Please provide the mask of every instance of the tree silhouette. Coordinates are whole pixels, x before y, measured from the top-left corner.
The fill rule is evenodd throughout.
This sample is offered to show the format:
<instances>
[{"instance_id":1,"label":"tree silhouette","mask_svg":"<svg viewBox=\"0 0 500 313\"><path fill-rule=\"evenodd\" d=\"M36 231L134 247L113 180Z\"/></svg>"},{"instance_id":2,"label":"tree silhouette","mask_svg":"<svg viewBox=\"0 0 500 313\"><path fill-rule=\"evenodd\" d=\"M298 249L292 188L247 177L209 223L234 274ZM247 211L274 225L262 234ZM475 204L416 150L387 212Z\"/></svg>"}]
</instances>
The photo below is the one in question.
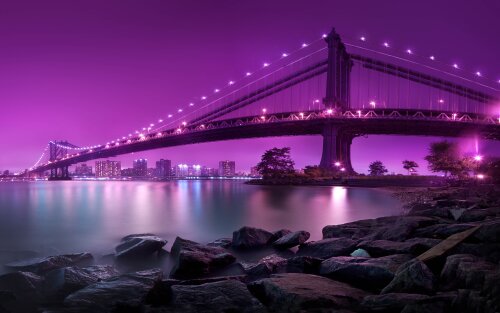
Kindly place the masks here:
<instances>
[{"instance_id":1,"label":"tree silhouette","mask_svg":"<svg viewBox=\"0 0 500 313\"><path fill-rule=\"evenodd\" d=\"M277 177L283 176L289 174L294 173L294 162L290 156L290 147L276 148L276 147L269 150L265 151L261 158L261 162L257 163L257 169L264 178Z\"/></svg>"},{"instance_id":2,"label":"tree silhouette","mask_svg":"<svg viewBox=\"0 0 500 313\"><path fill-rule=\"evenodd\" d=\"M381 161L373 161L369 166L369 172L371 176L381 176L388 172L388 171Z\"/></svg>"},{"instance_id":3,"label":"tree silhouette","mask_svg":"<svg viewBox=\"0 0 500 313\"><path fill-rule=\"evenodd\" d=\"M429 163L428 168L433 172L444 172L445 176L448 176L448 172L452 175L456 175L460 174L463 170L463 165L460 159L459 149L457 144L446 140L442 141L431 143L429 150L429 155L425 156L425 160Z\"/></svg>"},{"instance_id":4,"label":"tree silhouette","mask_svg":"<svg viewBox=\"0 0 500 313\"><path fill-rule=\"evenodd\" d=\"M409 160L406 160L402 161L402 162L404 170L405 168L408 172L408 176L410 173L415 171L415 168L419 167L418 163L417 163L414 161Z\"/></svg>"}]
</instances>

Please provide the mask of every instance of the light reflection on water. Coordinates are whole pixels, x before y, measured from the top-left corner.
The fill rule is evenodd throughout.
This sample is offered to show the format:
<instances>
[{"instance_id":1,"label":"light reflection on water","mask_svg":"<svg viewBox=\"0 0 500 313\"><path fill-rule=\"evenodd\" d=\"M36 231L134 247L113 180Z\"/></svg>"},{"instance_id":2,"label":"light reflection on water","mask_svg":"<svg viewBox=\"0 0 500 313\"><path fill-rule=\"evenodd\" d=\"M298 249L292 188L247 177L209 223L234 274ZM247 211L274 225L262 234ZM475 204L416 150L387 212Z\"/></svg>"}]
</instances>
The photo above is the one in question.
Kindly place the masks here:
<instances>
[{"instance_id":1,"label":"light reflection on water","mask_svg":"<svg viewBox=\"0 0 500 313\"><path fill-rule=\"evenodd\" d=\"M98 253L110 253L120 238L128 234L150 232L155 233L169 240L168 249L177 235L200 242L206 242L222 237L231 237L233 231L244 225L260 227L272 231L282 228L310 231L312 239L321 239L321 229L326 225L344 223L361 219L400 214L400 203L387 192L375 189L332 187L271 187L246 185L238 181L191 181L151 182L92 181L0 183L0 252L12 250L31 250L46 254L87 251Z\"/></svg>"}]
</instances>

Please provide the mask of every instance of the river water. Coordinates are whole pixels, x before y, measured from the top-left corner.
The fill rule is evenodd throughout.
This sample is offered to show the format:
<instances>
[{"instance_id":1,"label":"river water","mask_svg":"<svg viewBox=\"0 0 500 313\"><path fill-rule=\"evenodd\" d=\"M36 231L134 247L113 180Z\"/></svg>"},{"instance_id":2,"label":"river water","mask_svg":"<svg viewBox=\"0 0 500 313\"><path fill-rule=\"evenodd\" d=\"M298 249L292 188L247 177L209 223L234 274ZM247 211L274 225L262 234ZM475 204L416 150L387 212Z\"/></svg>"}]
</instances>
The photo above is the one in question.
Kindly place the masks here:
<instances>
[{"instance_id":1,"label":"river water","mask_svg":"<svg viewBox=\"0 0 500 313\"><path fill-rule=\"evenodd\" d=\"M88 251L100 254L110 253L122 236L134 233L154 233L168 240L167 250L177 236L205 243L221 237L231 237L233 231L245 225L259 227L272 231L284 228L310 231L312 240L321 239L321 230L326 225L344 223L357 220L401 214L401 204L386 191L366 188L323 187L275 187L247 185L240 181L224 180L206 180L163 182L115 181L15 182L0 183L0 262L19 257L19 251L32 251L42 255ZM28 255L32 252L22 252Z\"/></svg>"}]
</instances>

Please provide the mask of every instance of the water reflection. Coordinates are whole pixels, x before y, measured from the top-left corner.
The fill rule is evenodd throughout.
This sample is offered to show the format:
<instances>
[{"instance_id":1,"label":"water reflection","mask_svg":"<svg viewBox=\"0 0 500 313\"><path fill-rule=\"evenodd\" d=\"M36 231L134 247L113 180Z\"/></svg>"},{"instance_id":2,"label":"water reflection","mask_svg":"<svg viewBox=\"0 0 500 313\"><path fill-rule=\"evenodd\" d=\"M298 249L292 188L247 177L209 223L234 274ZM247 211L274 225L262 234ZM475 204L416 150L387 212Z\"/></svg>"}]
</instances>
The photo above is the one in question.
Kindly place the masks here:
<instances>
[{"instance_id":1,"label":"water reflection","mask_svg":"<svg viewBox=\"0 0 500 313\"><path fill-rule=\"evenodd\" d=\"M244 225L249 225L272 230L283 228L294 230L302 229L311 232L312 239L321 239L321 228L329 224L338 224L356 220L396 214L400 213L400 204L387 193L373 189L334 187L275 187L251 186L235 181L216 181L127 182L105 182L101 181L9 183L0 183L0 250L27 250L69 252L86 251L109 254L122 236L132 233L154 232L168 239L170 246L177 235L201 242L206 242L222 237L230 237L233 231Z\"/></svg>"}]
</instances>

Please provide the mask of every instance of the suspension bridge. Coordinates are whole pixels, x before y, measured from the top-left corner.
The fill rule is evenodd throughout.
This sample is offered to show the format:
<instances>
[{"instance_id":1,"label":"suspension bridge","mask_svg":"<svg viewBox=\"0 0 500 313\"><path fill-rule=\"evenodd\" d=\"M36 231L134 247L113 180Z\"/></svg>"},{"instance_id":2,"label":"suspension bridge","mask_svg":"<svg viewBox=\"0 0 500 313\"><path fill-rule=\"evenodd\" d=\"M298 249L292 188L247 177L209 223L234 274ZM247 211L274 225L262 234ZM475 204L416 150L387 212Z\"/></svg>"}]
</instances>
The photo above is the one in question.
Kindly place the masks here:
<instances>
[{"instance_id":1,"label":"suspension bridge","mask_svg":"<svg viewBox=\"0 0 500 313\"><path fill-rule=\"evenodd\" d=\"M292 53L284 53L276 62L264 64L258 71L246 73L240 81L229 81L224 88L216 89L208 96L202 96L197 100L155 122L105 143L82 147L63 141L50 141L39 160L22 175L28 175L50 171L51 179L69 179L68 167L77 163L135 152L197 143L249 138L306 135L323 135L323 146L319 166L327 168L341 167L345 172L353 172L350 148L353 139L359 136L377 134L456 137L461 136L474 136L478 138L500 140L500 125L498 89L485 83L475 81L430 65L424 65L411 59L413 52L407 49L408 58L397 57L387 52L370 49L359 45L344 43L334 29L316 42L304 45ZM430 61L435 61L435 56L429 56Z\"/></svg>"}]
</instances>

